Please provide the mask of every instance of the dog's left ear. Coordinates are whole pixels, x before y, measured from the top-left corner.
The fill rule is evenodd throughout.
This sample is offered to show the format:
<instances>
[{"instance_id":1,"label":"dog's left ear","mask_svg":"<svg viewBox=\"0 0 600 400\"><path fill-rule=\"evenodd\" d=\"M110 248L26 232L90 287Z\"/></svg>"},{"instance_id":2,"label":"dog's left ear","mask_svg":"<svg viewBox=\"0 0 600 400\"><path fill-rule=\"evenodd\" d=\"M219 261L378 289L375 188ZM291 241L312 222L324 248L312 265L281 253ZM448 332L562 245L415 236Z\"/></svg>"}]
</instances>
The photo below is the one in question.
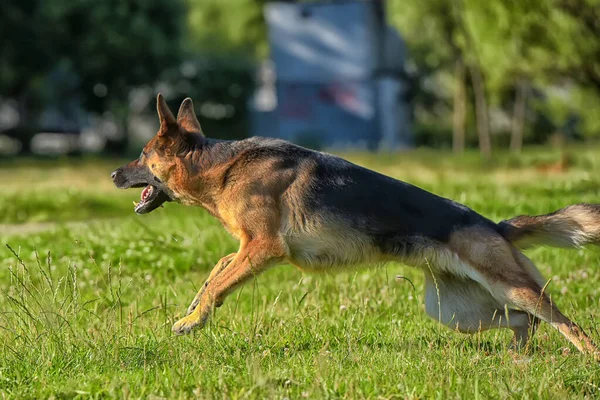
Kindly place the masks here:
<instances>
[{"instance_id":1,"label":"dog's left ear","mask_svg":"<svg viewBox=\"0 0 600 400\"><path fill-rule=\"evenodd\" d=\"M177 127L177 122L174 117L167 104L163 96L159 93L157 96L157 110L159 118L160 126L158 133L158 136L166 136L170 132L176 131Z\"/></svg>"},{"instance_id":2,"label":"dog's left ear","mask_svg":"<svg viewBox=\"0 0 600 400\"><path fill-rule=\"evenodd\" d=\"M182 103L179 109L177 117L177 121L180 127L184 130L190 132L197 132L203 134L200 124L195 114L192 100L188 96Z\"/></svg>"}]
</instances>

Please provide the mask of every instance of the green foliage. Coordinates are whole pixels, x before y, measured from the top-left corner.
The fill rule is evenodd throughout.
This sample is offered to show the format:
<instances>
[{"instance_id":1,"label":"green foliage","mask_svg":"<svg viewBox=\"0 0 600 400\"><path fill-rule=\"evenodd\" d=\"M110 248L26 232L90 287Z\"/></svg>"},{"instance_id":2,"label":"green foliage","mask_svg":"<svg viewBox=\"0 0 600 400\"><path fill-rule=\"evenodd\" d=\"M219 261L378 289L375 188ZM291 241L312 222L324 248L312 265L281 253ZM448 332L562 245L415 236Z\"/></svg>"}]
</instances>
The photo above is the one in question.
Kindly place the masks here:
<instances>
[{"instance_id":1,"label":"green foliage","mask_svg":"<svg viewBox=\"0 0 600 400\"><path fill-rule=\"evenodd\" d=\"M497 330L469 336L446 330L422 312L423 280L421 272L396 264L358 272L321 276L304 274L288 266L275 267L229 297L205 329L186 337L173 337L169 327L182 314L217 259L235 250L237 245L216 220L200 209L171 204L146 216L133 215L131 200L139 196L139 190L119 191L111 186L107 173L120 163L112 162L54 163L17 162L0 168L0 177L4 186L0 196L22 204L31 202L31 192L47 190L46 203L59 202L56 195L69 188L87 197L98 197L114 205L111 220L94 218L80 224L37 227L29 223L0 229L0 394L5 398L352 398L536 398L553 399L598 397L599 364L579 354L553 329L543 323L535 337L532 354L516 354L508 351L510 332ZM574 149L574 167L564 174L546 175L535 171L536 164L558 161L560 154L532 149L518 158L501 155L490 163L482 161L476 152L459 157L425 150L406 154L351 154L348 159L462 202L496 221L523 213L545 213L571 203L597 200L600 166L598 149ZM583 326L597 340L600 302L599 251L594 249L568 250L541 248L528 252L546 277L553 277L547 290L565 313ZM60 214L49 213L50 220L79 219L80 197L73 196L60 203Z\"/></svg>"},{"instance_id":2,"label":"green foliage","mask_svg":"<svg viewBox=\"0 0 600 400\"><path fill-rule=\"evenodd\" d=\"M122 111L130 89L139 85L152 84L159 78L163 70L181 62L181 36L185 26L183 1L141 0L128 1L114 0L99 1L87 0L60 1L56 0L27 0L23 1L7 0L0 4L0 90L2 96L17 98L21 103L22 112L31 112L22 116L29 124L39 110L78 98L89 111L103 112L107 110Z\"/></svg>"},{"instance_id":3,"label":"green foliage","mask_svg":"<svg viewBox=\"0 0 600 400\"><path fill-rule=\"evenodd\" d=\"M445 0L414 0L398 1L392 0L387 3L388 18L390 23L398 29L407 43L409 50L411 77L415 80L414 84L418 87L414 98L416 121L419 129L428 130L430 126L445 124L441 129L450 132L449 123L451 119L451 101L453 89L452 71L458 50L453 33L455 24L452 14L451 3Z\"/></svg>"},{"instance_id":4,"label":"green foliage","mask_svg":"<svg viewBox=\"0 0 600 400\"><path fill-rule=\"evenodd\" d=\"M221 137L239 137L247 134L246 105L252 89L252 63L269 55L263 11L266 0L134 0L130 1L54 0L5 0L0 3L0 96L16 99L25 125L33 125L38 114L50 105L59 107L67 102L82 103L87 110L101 113L110 109L120 123L126 119L129 90L134 87L154 86L159 82L169 82L175 89L174 101L190 94L209 103L235 107L235 115L220 119L203 116ZM526 81L533 87L528 122L529 140L542 141L574 119L578 120L575 130L578 136L597 137L600 133L597 106L600 100L600 5L597 0L499 0L484 2L476 0L390 0L386 2L389 21L400 30L408 46L411 59L407 68L417 87L414 98L417 130L422 133L435 126L421 142L426 143L439 132L451 132L453 94L456 86L454 72L457 59L481 67L490 106L512 116L516 84ZM179 69L185 60L201 65L196 69L206 75L189 78ZM467 111L467 138L476 138L471 106ZM551 127L539 132L537 120L549 120ZM473 96L469 87L466 95Z\"/></svg>"},{"instance_id":5,"label":"green foliage","mask_svg":"<svg viewBox=\"0 0 600 400\"><path fill-rule=\"evenodd\" d=\"M187 17L190 37L189 44L190 48L219 53L235 53L252 57L267 57L266 28L263 15L263 7L267 0L187 0L190 12Z\"/></svg>"},{"instance_id":6,"label":"green foliage","mask_svg":"<svg viewBox=\"0 0 600 400\"><path fill-rule=\"evenodd\" d=\"M441 115L434 111L450 104L453 87L450 79L438 79L439 75L451 78L455 59L473 60L481 67L486 83L486 90L492 106L502 109L511 116L514 97L514 88L522 78L534 85L536 98L534 111L542 118L552 121L554 126L546 132L536 132L535 139L544 138L560 129L574 117L582 121L577 126L577 133L589 137L600 135L597 107L592 106L600 100L600 29L597 22L600 17L600 7L597 0L514 0L483 2L476 0L451 0L399 1L391 0L388 7L391 22L404 34L411 52L411 57L420 74L421 82L437 82L436 91L429 91L427 84L421 84L421 93L416 97L417 104L431 112L417 115L417 123L428 125L437 117L440 124L450 125L450 114ZM427 91L428 97L422 96Z\"/></svg>"}]
</instances>

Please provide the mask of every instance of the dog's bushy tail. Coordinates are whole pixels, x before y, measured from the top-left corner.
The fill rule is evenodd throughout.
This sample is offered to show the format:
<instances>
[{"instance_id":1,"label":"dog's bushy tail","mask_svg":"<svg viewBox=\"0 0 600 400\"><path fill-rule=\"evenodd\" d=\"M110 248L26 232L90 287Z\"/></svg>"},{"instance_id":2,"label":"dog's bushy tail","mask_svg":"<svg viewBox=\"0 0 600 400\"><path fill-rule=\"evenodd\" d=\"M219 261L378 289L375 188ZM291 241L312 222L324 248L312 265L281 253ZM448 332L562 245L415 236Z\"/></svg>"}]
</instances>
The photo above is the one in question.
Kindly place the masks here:
<instances>
[{"instance_id":1,"label":"dog's bushy tail","mask_svg":"<svg viewBox=\"0 0 600 400\"><path fill-rule=\"evenodd\" d=\"M568 248L579 247L589 244L600 245L600 204L578 204L566 207L549 214L534 216L521 215L499 223L499 227L503 236L509 241L521 249L540 245Z\"/></svg>"}]
</instances>

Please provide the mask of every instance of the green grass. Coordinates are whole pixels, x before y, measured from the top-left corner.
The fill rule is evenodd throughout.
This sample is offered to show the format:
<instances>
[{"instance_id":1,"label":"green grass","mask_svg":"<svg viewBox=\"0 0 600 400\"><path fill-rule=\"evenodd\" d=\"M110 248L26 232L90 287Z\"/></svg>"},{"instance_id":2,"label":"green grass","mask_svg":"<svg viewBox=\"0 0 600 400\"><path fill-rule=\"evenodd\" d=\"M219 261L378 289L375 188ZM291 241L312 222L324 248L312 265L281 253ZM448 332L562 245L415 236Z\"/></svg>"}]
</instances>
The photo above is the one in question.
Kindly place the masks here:
<instances>
[{"instance_id":1,"label":"green grass","mask_svg":"<svg viewBox=\"0 0 600 400\"><path fill-rule=\"evenodd\" d=\"M394 263L383 267L328 276L305 275L289 265L274 268L229 297L205 329L185 337L174 337L169 328L180 317L217 260L236 249L236 243L205 211L171 204L146 216L135 216L130 202L139 196L139 190L121 191L112 188L108 174L119 162L83 161L76 164L27 161L1 165L0 174L4 187L0 194L0 277L0 393L3 398L368 398L590 398L600 396L600 365L581 355L560 335L544 324L535 337L532 353L516 354L507 351L511 332L496 330L468 336L444 329L423 312L423 280L419 271ZM490 163L482 163L475 154L458 157L428 152L381 155L351 154L352 160L462 202L496 221L522 213L545 213L574 202L598 202L600 150L579 151L573 168L564 174L542 174L532 167L538 162L558 159L557 153L530 151L521 160L505 155ZM600 292L599 253L596 249L566 250L539 248L527 253L551 281L548 290L557 304L600 343Z\"/></svg>"}]
</instances>

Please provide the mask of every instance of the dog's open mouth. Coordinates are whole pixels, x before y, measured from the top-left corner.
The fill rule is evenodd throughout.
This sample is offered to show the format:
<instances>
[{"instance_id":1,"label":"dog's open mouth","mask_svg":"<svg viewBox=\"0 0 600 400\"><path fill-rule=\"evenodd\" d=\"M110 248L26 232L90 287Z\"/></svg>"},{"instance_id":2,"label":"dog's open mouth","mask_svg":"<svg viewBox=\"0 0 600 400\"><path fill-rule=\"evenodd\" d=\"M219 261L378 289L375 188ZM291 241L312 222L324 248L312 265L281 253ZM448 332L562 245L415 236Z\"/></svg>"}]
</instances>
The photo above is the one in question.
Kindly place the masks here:
<instances>
[{"instance_id":1,"label":"dog's open mouth","mask_svg":"<svg viewBox=\"0 0 600 400\"><path fill-rule=\"evenodd\" d=\"M171 200L169 196L162 190L152 185L148 185L142 190L139 203L134 201L134 211L138 214L144 214L149 212L163 205L164 202Z\"/></svg>"},{"instance_id":2,"label":"dog's open mouth","mask_svg":"<svg viewBox=\"0 0 600 400\"><path fill-rule=\"evenodd\" d=\"M139 188L143 188L139 202L134 202L134 211L138 214L145 214L150 212L161 206L167 201L174 201L171 190L160 179L152 174L146 166L142 165L136 160L112 172L111 176L116 187L120 189Z\"/></svg>"}]
</instances>

